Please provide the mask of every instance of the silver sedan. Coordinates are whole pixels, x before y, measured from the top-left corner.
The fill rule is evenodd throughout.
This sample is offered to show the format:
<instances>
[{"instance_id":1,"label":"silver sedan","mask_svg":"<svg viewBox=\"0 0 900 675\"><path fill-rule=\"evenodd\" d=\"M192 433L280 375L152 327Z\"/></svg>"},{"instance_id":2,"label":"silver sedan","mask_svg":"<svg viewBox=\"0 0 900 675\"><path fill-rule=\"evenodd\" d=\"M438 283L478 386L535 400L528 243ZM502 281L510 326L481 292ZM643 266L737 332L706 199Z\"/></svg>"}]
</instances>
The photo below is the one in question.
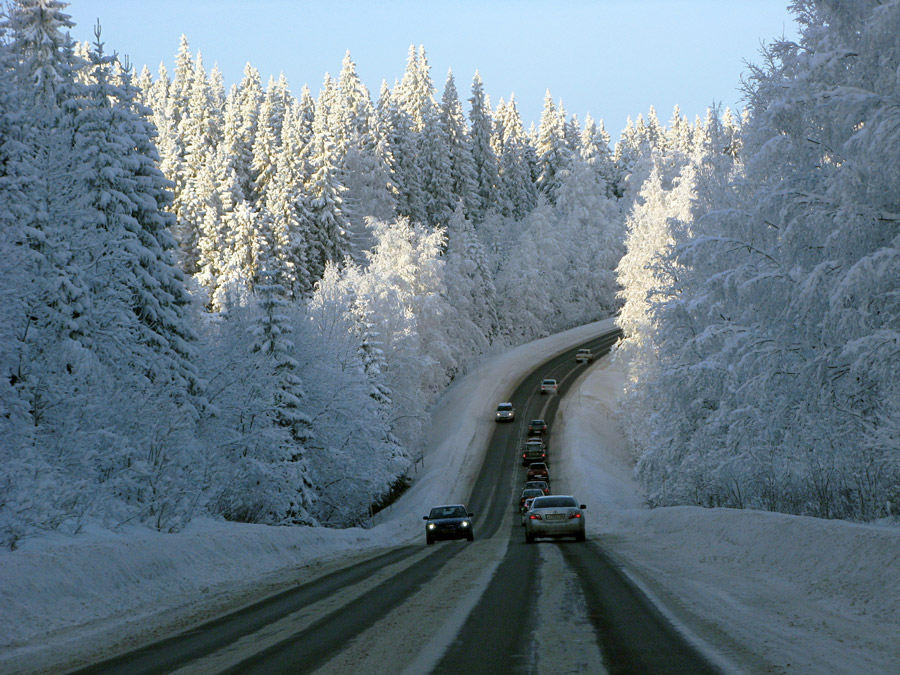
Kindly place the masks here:
<instances>
[{"instance_id":1,"label":"silver sedan","mask_svg":"<svg viewBox=\"0 0 900 675\"><path fill-rule=\"evenodd\" d=\"M526 543L531 543L538 537L555 537L574 536L576 541L585 541L585 520L583 512L586 508L585 504L580 505L574 497L557 495L537 497L532 501L530 509L524 514Z\"/></svg>"}]
</instances>

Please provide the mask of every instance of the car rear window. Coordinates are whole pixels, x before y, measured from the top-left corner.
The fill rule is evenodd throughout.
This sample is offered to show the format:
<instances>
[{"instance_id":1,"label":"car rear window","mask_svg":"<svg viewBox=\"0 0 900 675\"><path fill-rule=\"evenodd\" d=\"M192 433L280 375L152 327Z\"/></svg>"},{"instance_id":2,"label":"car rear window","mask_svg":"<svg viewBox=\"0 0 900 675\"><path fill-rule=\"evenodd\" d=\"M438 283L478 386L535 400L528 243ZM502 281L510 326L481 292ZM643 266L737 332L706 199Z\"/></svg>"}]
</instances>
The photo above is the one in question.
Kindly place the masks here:
<instances>
[{"instance_id":1,"label":"car rear window","mask_svg":"<svg viewBox=\"0 0 900 675\"><path fill-rule=\"evenodd\" d=\"M577 507L578 505L575 499L571 497L549 496L536 498L532 504L532 508L544 508L567 507Z\"/></svg>"}]
</instances>

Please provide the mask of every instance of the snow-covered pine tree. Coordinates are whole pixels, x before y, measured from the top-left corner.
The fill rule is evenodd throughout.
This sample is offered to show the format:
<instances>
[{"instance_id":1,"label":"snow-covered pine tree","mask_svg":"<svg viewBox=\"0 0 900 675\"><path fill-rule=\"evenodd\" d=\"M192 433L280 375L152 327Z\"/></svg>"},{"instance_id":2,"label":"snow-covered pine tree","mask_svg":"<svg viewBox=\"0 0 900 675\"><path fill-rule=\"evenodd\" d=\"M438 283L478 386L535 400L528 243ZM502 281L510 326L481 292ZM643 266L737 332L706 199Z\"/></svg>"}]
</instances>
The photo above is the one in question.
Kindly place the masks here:
<instances>
[{"instance_id":1,"label":"snow-covered pine tree","mask_svg":"<svg viewBox=\"0 0 900 675\"><path fill-rule=\"evenodd\" d=\"M273 273L265 269L260 272L255 294L258 300L259 317L253 330L254 340L253 350L271 371L271 423L287 432L287 437L273 438L273 445L268 447L260 461L269 463L272 496L267 520L277 524L313 524L314 520L310 513L314 498L304 446L310 439L311 418L302 410L303 388L298 372L299 364L292 355L295 348L290 336L292 330L287 311L288 304L283 287L277 282Z\"/></svg>"},{"instance_id":2,"label":"snow-covered pine tree","mask_svg":"<svg viewBox=\"0 0 900 675\"><path fill-rule=\"evenodd\" d=\"M453 174L448 134L444 126L443 120L437 108L430 107L425 110L424 126L418 143L419 151L415 159L421 181L424 200L424 212L425 222L433 227L446 226L453 212L456 198L453 192Z\"/></svg>"},{"instance_id":3,"label":"snow-covered pine tree","mask_svg":"<svg viewBox=\"0 0 900 675\"><path fill-rule=\"evenodd\" d=\"M472 94L469 100L471 107L469 115L472 152L475 174L477 201L473 208L473 215L476 224L482 222L490 209L496 208L495 191L499 183L499 170L497 157L494 151L492 139L494 127L489 99L485 93L480 75L477 71L473 79Z\"/></svg>"},{"instance_id":4,"label":"snow-covered pine tree","mask_svg":"<svg viewBox=\"0 0 900 675\"><path fill-rule=\"evenodd\" d=\"M393 216L395 202L390 190L390 170L385 158L379 151L376 130L376 114L367 89L356 74L356 65L347 52L338 81L338 105L335 117L335 137L337 149L337 161L340 168L339 179L346 189L343 195L343 209L349 224L352 257L358 262L364 262L363 252L370 249L374 242L371 232L366 224L367 218L388 219Z\"/></svg>"},{"instance_id":5,"label":"snow-covered pine tree","mask_svg":"<svg viewBox=\"0 0 900 675\"><path fill-rule=\"evenodd\" d=\"M472 147L464 114L459 99L452 71L448 71L447 79L441 101L439 116L447 138L448 154L450 164L452 192L457 201L461 200L469 217L478 207L477 183L476 170L472 152Z\"/></svg>"},{"instance_id":6,"label":"snow-covered pine tree","mask_svg":"<svg viewBox=\"0 0 900 675\"><path fill-rule=\"evenodd\" d=\"M310 160L310 173L307 189L309 195L310 235L308 265L314 281L322 277L327 261L340 262L350 253L349 225L342 209L342 194L346 188L340 183L337 162L337 152L332 133L327 121L334 104L334 86L331 77L326 75L326 82L319 100L314 125L313 148Z\"/></svg>"},{"instance_id":7,"label":"snow-covered pine tree","mask_svg":"<svg viewBox=\"0 0 900 675\"><path fill-rule=\"evenodd\" d=\"M413 119L399 105L394 92L389 92L383 86L378 106L378 126L384 138L382 154L388 158L396 197L396 214L406 216L417 222L424 222L425 218L424 203L425 199L416 160L418 140L418 135L414 130Z\"/></svg>"},{"instance_id":8,"label":"snow-covered pine tree","mask_svg":"<svg viewBox=\"0 0 900 675\"><path fill-rule=\"evenodd\" d=\"M566 170L568 155L566 144L564 120L560 116L549 90L545 94L544 105L541 115L537 141L535 148L538 160L538 170L537 187L549 202L555 204L557 192L561 183L561 173Z\"/></svg>"},{"instance_id":9,"label":"snow-covered pine tree","mask_svg":"<svg viewBox=\"0 0 900 675\"><path fill-rule=\"evenodd\" d=\"M538 201L538 188L534 181L536 168L534 149L527 137L513 95L505 105L501 100L496 117L498 130L500 179L499 188L496 192L496 200L503 214L517 220L522 218L536 206Z\"/></svg>"}]
</instances>

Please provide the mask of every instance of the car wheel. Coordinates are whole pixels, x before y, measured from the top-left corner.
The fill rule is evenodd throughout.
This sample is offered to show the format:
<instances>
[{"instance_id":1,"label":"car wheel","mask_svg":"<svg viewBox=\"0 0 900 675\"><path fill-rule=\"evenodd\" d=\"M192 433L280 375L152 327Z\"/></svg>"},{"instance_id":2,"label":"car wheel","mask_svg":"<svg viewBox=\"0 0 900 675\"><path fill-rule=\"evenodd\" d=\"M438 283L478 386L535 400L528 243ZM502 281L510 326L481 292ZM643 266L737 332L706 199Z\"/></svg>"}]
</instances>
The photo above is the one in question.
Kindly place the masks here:
<instances>
[{"instance_id":1,"label":"car wheel","mask_svg":"<svg viewBox=\"0 0 900 675\"><path fill-rule=\"evenodd\" d=\"M474 541L474 534L470 533L467 537L467 540L470 542Z\"/></svg>"},{"instance_id":2,"label":"car wheel","mask_svg":"<svg viewBox=\"0 0 900 675\"><path fill-rule=\"evenodd\" d=\"M586 538L584 532L581 532L576 535L575 540L578 542L584 542Z\"/></svg>"},{"instance_id":3,"label":"car wheel","mask_svg":"<svg viewBox=\"0 0 900 675\"><path fill-rule=\"evenodd\" d=\"M430 537L426 537L426 541L427 545L433 545L434 543L434 539Z\"/></svg>"},{"instance_id":4,"label":"car wheel","mask_svg":"<svg viewBox=\"0 0 900 675\"><path fill-rule=\"evenodd\" d=\"M525 538L526 544L530 544L534 542L534 536L527 533L526 532Z\"/></svg>"}]
</instances>

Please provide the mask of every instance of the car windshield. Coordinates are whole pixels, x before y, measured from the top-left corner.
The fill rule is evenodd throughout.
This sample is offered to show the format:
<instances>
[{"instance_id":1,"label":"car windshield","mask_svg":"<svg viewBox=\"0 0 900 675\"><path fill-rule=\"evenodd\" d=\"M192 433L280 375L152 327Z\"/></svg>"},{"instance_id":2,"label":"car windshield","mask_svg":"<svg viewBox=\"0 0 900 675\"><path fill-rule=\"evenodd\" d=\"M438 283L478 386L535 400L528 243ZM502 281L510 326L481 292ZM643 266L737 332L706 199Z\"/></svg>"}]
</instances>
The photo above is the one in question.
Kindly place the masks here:
<instances>
[{"instance_id":1,"label":"car windshield","mask_svg":"<svg viewBox=\"0 0 900 675\"><path fill-rule=\"evenodd\" d=\"M557 381L550 379L543 381L543 384L548 385L555 385Z\"/></svg>"},{"instance_id":2,"label":"car windshield","mask_svg":"<svg viewBox=\"0 0 900 675\"><path fill-rule=\"evenodd\" d=\"M538 427L543 427L546 423L542 420L532 420L530 424L531 427L540 428Z\"/></svg>"},{"instance_id":3,"label":"car windshield","mask_svg":"<svg viewBox=\"0 0 900 675\"><path fill-rule=\"evenodd\" d=\"M576 500L572 497L548 496L550 497L539 497L534 500L532 504L532 508L537 509L544 508L567 507L578 507Z\"/></svg>"},{"instance_id":4,"label":"car windshield","mask_svg":"<svg viewBox=\"0 0 900 675\"><path fill-rule=\"evenodd\" d=\"M586 349L583 349L579 350L579 353L584 354L589 354L591 353L590 350Z\"/></svg>"},{"instance_id":5,"label":"car windshield","mask_svg":"<svg viewBox=\"0 0 900 675\"><path fill-rule=\"evenodd\" d=\"M537 489L541 490L547 486L547 483L544 481L528 481L524 489L528 490L531 489Z\"/></svg>"},{"instance_id":6,"label":"car windshield","mask_svg":"<svg viewBox=\"0 0 900 675\"><path fill-rule=\"evenodd\" d=\"M527 489L523 491L523 495L525 498L542 496L544 492L540 489Z\"/></svg>"},{"instance_id":7,"label":"car windshield","mask_svg":"<svg viewBox=\"0 0 900 675\"><path fill-rule=\"evenodd\" d=\"M498 405L497 411L507 411L512 410L512 405L509 403L505 403Z\"/></svg>"},{"instance_id":8,"label":"car windshield","mask_svg":"<svg viewBox=\"0 0 900 675\"><path fill-rule=\"evenodd\" d=\"M532 463L530 468L533 470L544 470L547 468L545 463Z\"/></svg>"},{"instance_id":9,"label":"car windshield","mask_svg":"<svg viewBox=\"0 0 900 675\"><path fill-rule=\"evenodd\" d=\"M442 506L440 507L436 507L432 509L429 515L429 519L437 519L448 518L465 517L468 515L464 507L460 506Z\"/></svg>"}]
</instances>

